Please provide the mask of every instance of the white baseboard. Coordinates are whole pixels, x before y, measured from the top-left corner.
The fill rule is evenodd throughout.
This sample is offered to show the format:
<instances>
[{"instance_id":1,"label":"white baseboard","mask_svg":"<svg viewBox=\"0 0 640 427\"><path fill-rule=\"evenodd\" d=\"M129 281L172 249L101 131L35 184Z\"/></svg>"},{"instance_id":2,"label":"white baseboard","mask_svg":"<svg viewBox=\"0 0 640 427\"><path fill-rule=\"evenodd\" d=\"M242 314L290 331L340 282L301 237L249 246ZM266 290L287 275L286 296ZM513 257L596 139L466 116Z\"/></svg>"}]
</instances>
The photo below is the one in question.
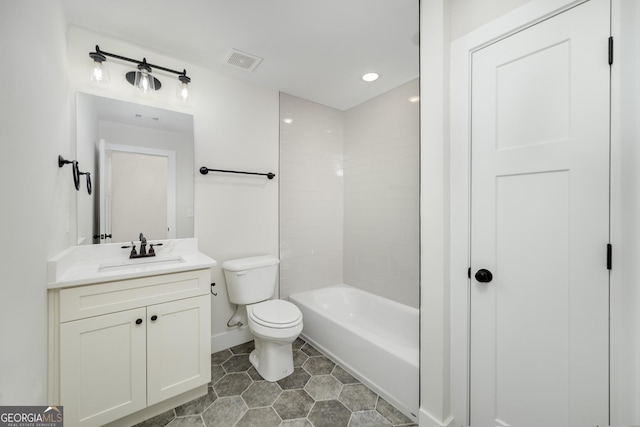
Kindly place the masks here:
<instances>
[{"instance_id":1,"label":"white baseboard","mask_svg":"<svg viewBox=\"0 0 640 427\"><path fill-rule=\"evenodd\" d=\"M458 427L454 424L454 417L450 416L444 421L439 420L435 417L428 413L424 408L420 408L419 413L419 427Z\"/></svg>"},{"instance_id":2,"label":"white baseboard","mask_svg":"<svg viewBox=\"0 0 640 427\"><path fill-rule=\"evenodd\" d=\"M252 340L253 336L250 331L248 325L244 325L239 328L218 334L211 337L211 352L212 354Z\"/></svg>"}]
</instances>

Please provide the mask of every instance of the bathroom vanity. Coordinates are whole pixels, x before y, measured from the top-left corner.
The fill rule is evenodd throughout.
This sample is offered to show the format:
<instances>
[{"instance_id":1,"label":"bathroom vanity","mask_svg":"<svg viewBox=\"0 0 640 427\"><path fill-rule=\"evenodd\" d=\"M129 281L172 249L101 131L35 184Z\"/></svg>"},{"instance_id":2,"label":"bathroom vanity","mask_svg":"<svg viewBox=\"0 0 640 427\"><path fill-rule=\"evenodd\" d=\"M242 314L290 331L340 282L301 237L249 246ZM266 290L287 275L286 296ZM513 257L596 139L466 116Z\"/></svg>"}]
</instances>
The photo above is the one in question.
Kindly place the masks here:
<instances>
[{"instance_id":1,"label":"bathroom vanity","mask_svg":"<svg viewBox=\"0 0 640 427\"><path fill-rule=\"evenodd\" d=\"M118 244L78 246L70 248L49 261L49 402L64 406L65 426L131 425L205 394L210 380L210 270L217 262L197 251L197 239L165 240L154 258L129 259L129 253Z\"/></svg>"}]
</instances>

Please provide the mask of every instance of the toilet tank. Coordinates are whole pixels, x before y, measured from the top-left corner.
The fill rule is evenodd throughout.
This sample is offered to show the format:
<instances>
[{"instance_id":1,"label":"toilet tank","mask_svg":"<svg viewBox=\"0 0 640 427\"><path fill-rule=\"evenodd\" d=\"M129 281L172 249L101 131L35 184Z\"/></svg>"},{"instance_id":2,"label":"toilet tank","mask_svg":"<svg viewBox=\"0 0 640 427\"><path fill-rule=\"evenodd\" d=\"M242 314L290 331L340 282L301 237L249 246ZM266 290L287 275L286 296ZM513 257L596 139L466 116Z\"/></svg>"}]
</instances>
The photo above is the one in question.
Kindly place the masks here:
<instances>
[{"instance_id":1,"label":"toilet tank","mask_svg":"<svg viewBox=\"0 0 640 427\"><path fill-rule=\"evenodd\" d=\"M274 295L279 259L275 257L266 255L225 261L222 265L225 277L229 300L231 303L244 305L251 304L270 299Z\"/></svg>"}]
</instances>

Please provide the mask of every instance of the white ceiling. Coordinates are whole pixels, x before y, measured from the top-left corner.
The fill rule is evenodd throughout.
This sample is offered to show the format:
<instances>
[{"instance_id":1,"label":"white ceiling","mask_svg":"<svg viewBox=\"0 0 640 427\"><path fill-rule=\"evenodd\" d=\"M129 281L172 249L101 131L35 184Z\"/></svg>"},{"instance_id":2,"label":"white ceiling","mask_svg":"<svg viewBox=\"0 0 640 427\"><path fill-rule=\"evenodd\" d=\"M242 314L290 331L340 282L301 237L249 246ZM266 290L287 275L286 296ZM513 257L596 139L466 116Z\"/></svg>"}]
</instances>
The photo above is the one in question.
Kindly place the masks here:
<instances>
[{"instance_id":1,"label":"white ceiling","mask_svg":"<svg viewBox=\"0 0 640 427\"><path fill-rule=\"evenodd\" d=\"M152 63L153 52L169 56L261 86L271 88L341 110L345 110L418 77L419 50L418 46L419 0L123 0L62 0L68 23L132 43L150 51L147 60ZM226 64L225 58L232 48L263 58L262 63L252 72ZM367 71L377 71L381 78L373 83L366 83L359 79ZM106 46L101 46L105 51L113 52ZM94 48L88 45L87 53Z\"/></svg>"}]
</instances>

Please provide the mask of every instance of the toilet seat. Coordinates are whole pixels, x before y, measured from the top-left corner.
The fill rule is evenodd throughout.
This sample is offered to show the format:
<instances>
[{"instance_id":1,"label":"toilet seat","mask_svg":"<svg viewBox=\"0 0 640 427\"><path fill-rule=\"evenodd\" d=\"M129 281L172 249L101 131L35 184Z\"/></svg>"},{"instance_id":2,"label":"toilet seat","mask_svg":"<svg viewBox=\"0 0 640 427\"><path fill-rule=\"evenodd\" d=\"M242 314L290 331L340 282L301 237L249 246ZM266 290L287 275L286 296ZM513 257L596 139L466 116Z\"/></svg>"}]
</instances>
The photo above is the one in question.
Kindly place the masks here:
<instances>
[{"instance_id":1,"label":"toilet seat","mask_svg":"<svg viewBox=\"0 0 640 427\"><path fill-rule=\"evenodd\" d=\"M260 325L271 328L281 329L293 327L302 322L302 314L296 305L284 300L269 300L260 303L249 305L247 310L249 318L254 322Z\"/></svg>"}]
</instances>

